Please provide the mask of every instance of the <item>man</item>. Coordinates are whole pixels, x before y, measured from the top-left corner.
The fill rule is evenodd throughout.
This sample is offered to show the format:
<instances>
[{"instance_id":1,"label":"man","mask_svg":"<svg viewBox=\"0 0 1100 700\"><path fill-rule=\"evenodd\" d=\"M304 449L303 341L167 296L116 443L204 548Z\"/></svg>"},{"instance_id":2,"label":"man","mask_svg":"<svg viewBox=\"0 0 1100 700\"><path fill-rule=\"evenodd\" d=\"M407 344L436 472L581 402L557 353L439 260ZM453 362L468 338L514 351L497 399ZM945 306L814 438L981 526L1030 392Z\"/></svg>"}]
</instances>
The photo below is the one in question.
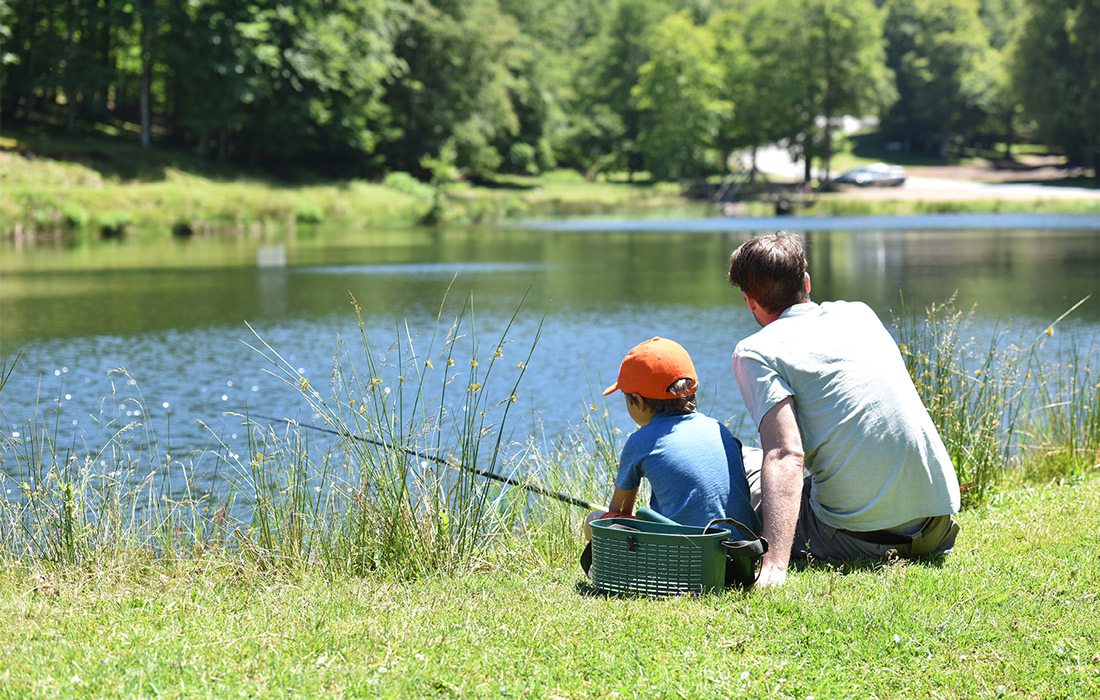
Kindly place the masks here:
<instances>
[{"instance_id":1,"label":"man","mask_svg":"<svg viewBox=\"0 0 1100 700\"><path fill-rule=\"evenodd\" d=\"M896 343L871 309L861 302L826 302L819 305L810 301L810 280L800 239L780 232L748 240L730 255L729 282L741 289L750 311L762 329L738 343L733 356L733 370L747 408L759 430L763 458L759 475L749 473L750 484L757 484L764 536L772 545L762 561L758 587L783 584L792 555L834 561L889 556L913 557L950 552L959 529L951 517L959 508L959 485L950 457L907 372Z\"/></svg>"}]
</instances>

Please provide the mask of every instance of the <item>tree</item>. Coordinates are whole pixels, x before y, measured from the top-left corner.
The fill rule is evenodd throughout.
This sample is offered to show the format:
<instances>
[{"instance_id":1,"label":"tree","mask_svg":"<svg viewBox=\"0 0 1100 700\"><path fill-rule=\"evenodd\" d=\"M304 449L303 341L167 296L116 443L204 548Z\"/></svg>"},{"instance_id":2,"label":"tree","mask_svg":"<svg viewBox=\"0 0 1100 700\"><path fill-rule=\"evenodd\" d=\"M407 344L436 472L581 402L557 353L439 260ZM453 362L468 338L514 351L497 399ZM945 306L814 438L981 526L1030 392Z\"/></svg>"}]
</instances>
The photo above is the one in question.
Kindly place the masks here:
<instances>
[{"instance_id":1,"label":"tree","mask_svg":"<svg viewBox=\"0 0 1100 700\"><path fill-rule=\"evenodd\" d=\"M641 117L633 90L638 81L641 68L650 58L650 31L668 12L667 5L659 0L615 0L608 9L604 25L596 36L583 46L575 79L577 95L571 106L570 149L574 154L572 162L586 170L590 176L600 171L624 168L630 177L643 166L638 143Z\"/></svg>"},{"instance_id":2,"label":"tree","mask_svg":"<svg viewBox=\"0 0 1100 700\"><path fill-rule=\"evenodd\" d=\"M887 62L896 75L898 99L884 121L884 129L892 138L901 142L911 151L947 157L951 145L969 139L985 120L989 105L996 93L996 83L988 33L980 19L978 0L887 0Z\"/></svg>"},{"instance_id":3,"label":"tree","mask_svg":"<svg viewBox=\"0 0 1100 700\"><path fill-rule=\"evenodd\" d=\"M796 18L790 13L776 11L775 4L769 0L744 0L735 9L715 14L708 24L717 41L718 61L723 70L723 96L732 101L734 108L725 118L720 128L719 140L725 153L747 148L752 150L752 168L749 176L756 176L756 152L759 147L794 138L803 129L803 118L796 106L794 96L803 94L801 82L805 75L800 63L794 60L793 44L789 39L796 30Z\"/></svg>"},{"instance_id":4,"label":"tree","mask_svg":"<svg viewBox=\"0 0 1100 700\"><path fill-rule=\"evenodd\" d=\"M173 43L165 49L173 78L173 114L178 125L203 153L213 141L223 155L233 151L249 162L289 163L305 157L315 157L329 166L374 154L387 126L387 113L382 101L386 86L399 66L393 54L392 37L399 19L385 0L306 1L272 0L254 6L226 0L199 0L181 5Z\"/></svg>"},{"instance_id":5,"label":"tree","mask_svg":"<svg viewBox=\"0 0 1100 700\"><path fill-rule=\"evenodd\" d=\"M6 0L0 0L0 134L3 129L3 112L4 84L7 66L17 60L17 56L7 50L11 36L11 23L13 19L10 6Z\"/></svg>"},{"instance_id":6,"label":"tree","mask_svg":"<svg viewBox=\"0 0 1100 700\"><path fill-rule=\"evenodd\" d=\"M864 115L882 110L894 97L889 72L884 66L882 14L870 0L799 0L797 7L763 0L746 0L736 10L716 15L711 23L720 39L718 49L727 72L726 84L735 104L734 121L722 130L728 143L751 148L785 139L794 152L805 158L806 180L810 180L810 159L819 154L828 178L832 152L832 124L835 118L844 114Z\"/></svg>"},{"instance_id":7,"label":"tree","mask_svg":"<svg viewBox=\"0 0 1100 700\"><path fill-rule=\"evenodd\" d=\"M514 19L502 12L495 0L445 1L416 0L411 6L408 22L395 41L396 54L405 67L388 91L384 101L393 114L394 131L383 149L390 163L399 169L425 175L424 159L437 159L443 154L453 154L458 170L473 177L487 177L501 166L505 160L495 143L510 143L522 128L512 100L516 73L522 72L523 52L519 50L520 33Z\"/></svg>"},{"instance_id":8,"label":"tree","mask_svg":"<svg viewBox=\"0 0 1100 700\"><path fill-rule=\"evenodd\" d=\"M632 92L640 113L639 144L646 168L658 179L683 179L701 176L721 169L723 157L717 148L719 125L732 108L730 101L721 99L722 71L718 64L714 36L705 28L694 24L689 13L685 11L665 18L652 30L649 39L651 57L639 70L638 81Z\"/></svg>"},{"instance_id":9,"label":"tree","mask_svg":"<svg viewBox=\"0 0 1100 700\"><path fill-rule=\"evenodd\" d=\"M1031 0L1020 37L1012 58L1012 71L1025 111L1036 123L1038 137L1045 144L1062 149L1071 164L1092 166L1094 177L1100 178L1100 38L1100 2L1096 0Z\"/></svg>"},{"instance_id":10,"label":"tree","mask_svg":"<svg viewBox=\"0 0 1100 700\"><path fill-rule=\"evenodd\" d=\"M604 0L559 0L553 3L542 0L499 0L501 10L513 18L521 32L514 55L512 72L511 100L519 121L519 133L497 141L496 146L504 157L504 168L514 172L527 172L552 166L564 160L571 165L577 165L577 153L571 149L569 124L573 115L569 114L568 105L576 102L577 93L574 77L583 66L578 49L594 37L603 25L607 4Z\"/></svg>"},{"instance_id":11,"label":"tree","mask_svg":"<svg viewBox=\"0 0 1100 700\"><path fill-rule=\"evenodd\" d=\"M804 150L808 155L817 151L814 136L817 131L817 118L822 117L822 142L820 151L825 179L829 179L833 147L832 138L834 118L846 114L861 116L881 110L893 100L894 94L890 84L891 74L884 68L883 17L871 0L806 0L802 15L806 26L801 34L804 44L802 65L807 77L804 98ZM810 158L806 157L808 179Z\"/></svg>"}]
</instances>

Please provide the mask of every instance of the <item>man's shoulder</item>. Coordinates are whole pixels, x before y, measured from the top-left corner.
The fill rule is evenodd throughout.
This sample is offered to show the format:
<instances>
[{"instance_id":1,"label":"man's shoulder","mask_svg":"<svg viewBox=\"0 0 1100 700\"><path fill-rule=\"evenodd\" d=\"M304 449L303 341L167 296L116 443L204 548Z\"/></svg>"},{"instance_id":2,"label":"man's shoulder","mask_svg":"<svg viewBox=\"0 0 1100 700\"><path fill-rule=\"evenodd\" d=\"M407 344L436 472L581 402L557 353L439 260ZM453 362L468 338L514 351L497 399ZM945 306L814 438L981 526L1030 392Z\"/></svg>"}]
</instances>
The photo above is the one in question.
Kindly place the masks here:
<instances>
[{"instance_id":1,"label":"man's shoulder","mask_svg":"<svg viewBox=\"0 0 1100 700\"><path fill-rule=\"evenodd\" d=\"M832 301L823 302L819 305L823 315L827 317L831 315L842 316L867 316L877 318L877 314L865 302L859 301L836 300Z\"/></svg>"}]
</instances>

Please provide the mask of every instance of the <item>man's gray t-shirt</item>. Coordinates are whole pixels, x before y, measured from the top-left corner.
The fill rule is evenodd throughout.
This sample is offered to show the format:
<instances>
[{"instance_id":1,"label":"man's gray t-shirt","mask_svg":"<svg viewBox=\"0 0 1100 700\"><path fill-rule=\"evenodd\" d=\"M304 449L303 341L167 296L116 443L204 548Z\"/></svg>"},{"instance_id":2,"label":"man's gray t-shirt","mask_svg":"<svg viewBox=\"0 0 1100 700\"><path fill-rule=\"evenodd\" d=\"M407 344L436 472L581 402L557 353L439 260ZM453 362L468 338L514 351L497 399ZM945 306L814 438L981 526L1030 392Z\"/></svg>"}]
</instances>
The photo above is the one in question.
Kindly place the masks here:
<instances>
[{"instance_id":1,"label":"man's gray t-shirt","mask_svg":"<svg viewBox=\"0 0 1100 700\"><path fill-rule=\"evenodd\" d=\"M736 345L732 367L748 410L758 428L766 412L788 397L793 397L807 467L812 477L810 504L819 519L834 528L856 531L867 531L897 528L917 519L954 513L959 509L959 486L952 462L908 374L896 343L871 309L861 302L840 302L794 304L776 320Z\"/></svg>"}]
</instances>

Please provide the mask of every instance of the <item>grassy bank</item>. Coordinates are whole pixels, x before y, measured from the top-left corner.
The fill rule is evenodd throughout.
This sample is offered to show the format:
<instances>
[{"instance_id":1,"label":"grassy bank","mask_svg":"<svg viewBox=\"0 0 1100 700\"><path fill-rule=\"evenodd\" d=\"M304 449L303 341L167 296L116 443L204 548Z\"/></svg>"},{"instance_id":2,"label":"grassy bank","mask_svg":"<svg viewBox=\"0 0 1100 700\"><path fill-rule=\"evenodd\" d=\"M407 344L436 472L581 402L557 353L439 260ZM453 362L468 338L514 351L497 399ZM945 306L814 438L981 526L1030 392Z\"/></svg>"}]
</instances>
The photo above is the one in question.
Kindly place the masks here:
<instances>
[{"instance_id":1,"label":"grassy bank","mask_svg":"<svg viewBox=\"0 0 1100 700\"><path fill-rule=\"evenodd\" d=\"M94 695L224 696L229 695L363 695L375 697L975 697L1093 697L1100 693L1100 632L1095 624L1096 583L1100 576L1094 533L1100 530L1100 478L1012 490L961 516L960 546L942 565L888 563L846 570L813 567L794 576L783 590L674 600L606 599L578 594L579 571L564 557L540 563L523 554L461 575L402 582L376 577L327 576L314 570L271 572L216 553L176 564L129 562L78 568L5 567L0 572L0 693L3 697Z\"/></svg>"},{"instance_id":2,"label":"grassy bank","mask_svg":"<svg viewBox=\"0 0 1100 700\"><path fill-rule=\"evenodd\" d=\"M935 563L874 562L840 569L811 564L781 590L671 600L609 599L587 595L577 566L582 510L500 486L460 468L470 465L533 478L552 489L595 500L606 494L618 437L595 413L579 434L551 444L505 445L500 441L531 350L506 336L478 338L468 303L442 304L436 328L409 330L381 352L360 338L335 357L331 376L315 384L258 337L254 345L276 375L296 388L319 423L381 441L333 440L328 447L305 430L250 421L248 448L239 455L224 445L199 454L172 455L156 433L154 412L141 405L141 421L119 414L104 445L77 444L57 432L57 417L47 410L0 439L0 697L90 695L285 695L621 697L1093 696L1100 692L1100 636L1093 611L1100 568L1095 534L1100 528L1100 383L1090 369L1091 347L1068 357L1049 357L1042 342L1056 332L1058 320L1035 341L976 347L967 339L966 317L947 304L900 323L903 353L956 463L967 493L959 549ZM0 382L20 370L0 361ZM444 465L424 455L446 455Z\"/></svg>"},{"instance_id":3,"label":"grassy bank","mask_svg":"<svg viewBox=\"0 0 1100 700\"><path fill-rule=\"evenodd\" d=\"M280 180L179 153L161 150L145 151L135 144L88 138L27 136L0 138L0 238L156 236L251 232L345 221L365 226L402 226L428 222L474 222L570 216L693 216L718 214L713 205L685 198L676 183L637 184L618 179L590 182L573 172L555 172L536 177L503 177L493 184L454 183L438 189L397 172L379 181L318 179L300 172L291 180ZM1007 211L1078 213L1100 211L1100 200L1047 199L922 201L906 199L874 200L834 193L816 197L808 206L795 208L796 215L856 215ZM736 215L771 216L776 210L772 200L742 202L736 208Z\"/></svg>"},{"instance_id":4,"label":"grassy bank","mask_svg":"<svg viewBox=\"0 0 1100 700\"><path fill-rule=\"evenodd\" d=\"M505 178L493 186L457 183L438 189L398 172L379 180L320 179L301 172L293 180L277 179L181 154L162 151L145 152L138 145L79 138L0 138L0 236L25 238L66 236L97 237L207 233L236 233L272 227L286 228L325 222L347 221L366 226L399 226L430 222L479 222L527 216L542 217L685 210L700 214L700 206L681 197L675 184L590 183L578 174L560 171L537 178Z\"/></svg>"}]
</instances>

